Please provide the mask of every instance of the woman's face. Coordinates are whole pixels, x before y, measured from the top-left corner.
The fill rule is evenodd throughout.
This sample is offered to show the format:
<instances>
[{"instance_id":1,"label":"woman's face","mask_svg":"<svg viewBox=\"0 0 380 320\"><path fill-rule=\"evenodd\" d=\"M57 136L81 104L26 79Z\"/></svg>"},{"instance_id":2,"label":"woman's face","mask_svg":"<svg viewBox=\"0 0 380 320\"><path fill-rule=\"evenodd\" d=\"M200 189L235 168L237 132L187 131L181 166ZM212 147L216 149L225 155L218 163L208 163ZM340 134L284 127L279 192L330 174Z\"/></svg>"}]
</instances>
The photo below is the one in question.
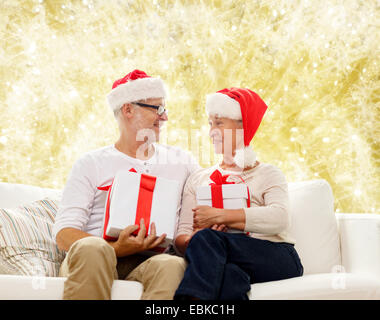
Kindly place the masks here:
<instances>
[{"instance_id":1,"label":"woman's face","mask_svg":"<svg viewBox=\"0 0 380 320\"><path fill-rule=\"evenodd\" d=\"M215 153L218 154L231 155L232 157L234 152L237 148L241 148L244 144L244 138L242 121L229 119L230 118L222 118L214 115L210 115L209 118L210 131L209 132L210 137L214 146Z\"/></svg>"}]
</instances>

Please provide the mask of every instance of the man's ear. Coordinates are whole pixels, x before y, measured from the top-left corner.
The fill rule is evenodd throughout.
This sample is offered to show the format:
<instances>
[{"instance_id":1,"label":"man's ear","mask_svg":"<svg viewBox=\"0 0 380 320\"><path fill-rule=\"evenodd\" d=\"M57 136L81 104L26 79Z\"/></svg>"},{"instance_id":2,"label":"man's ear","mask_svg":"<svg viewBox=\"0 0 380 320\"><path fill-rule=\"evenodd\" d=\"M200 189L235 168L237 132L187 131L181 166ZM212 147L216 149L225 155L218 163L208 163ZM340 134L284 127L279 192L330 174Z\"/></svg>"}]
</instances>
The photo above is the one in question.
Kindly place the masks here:
<instances>
[{"instance_id":1,"label":"man's ear","mask_svg":"<svg viewBox=\"0 0 380 320\"><path fill-rule=\"evenodd\" d=\"M134 113L134 109L132 105L133 104L128 103L124 104L121 108L121 111L123 115L124 116L128 118L131 118L132 117Z\"/></svg>"}]
</instances>

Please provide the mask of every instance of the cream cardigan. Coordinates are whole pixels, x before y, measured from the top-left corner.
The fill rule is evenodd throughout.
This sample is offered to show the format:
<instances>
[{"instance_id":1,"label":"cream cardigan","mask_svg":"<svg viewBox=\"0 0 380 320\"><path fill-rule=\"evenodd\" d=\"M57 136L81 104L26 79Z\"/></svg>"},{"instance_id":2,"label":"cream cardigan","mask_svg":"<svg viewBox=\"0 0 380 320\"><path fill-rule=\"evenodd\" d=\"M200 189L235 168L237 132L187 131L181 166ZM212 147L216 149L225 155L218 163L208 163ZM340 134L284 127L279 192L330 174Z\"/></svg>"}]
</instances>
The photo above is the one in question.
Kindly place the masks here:
<instances>
[{"instance_id":1,"label":"cream cardigan","mask_svg":"<svg viewBox=\"0 0 380 320\"><path fill-rule=\"evenodd\" d=\"M288 188L286 178L280 169L273 165L260 162L257 166L247 171L240 173L240 175L248 186L251 194L251 207L244 209L246 218L245 231L255 238L277 242L295 243L295 240L290 236L289 231L290 222ZM216 168L223 174L237 174L236 172L228 171L221 169L218 165L208 168L203 168L196 171L189 176L183 191L182 204L178 219L178 227L175 237L182 234L191 234L193 230L193 215L192 208L197 207L196 196L196 190L198 186L207 185L212 182L209 177ZM230 176L227 181L234 181L238 184L243 182L236 177Z\"/></svg>"}]
</instances>

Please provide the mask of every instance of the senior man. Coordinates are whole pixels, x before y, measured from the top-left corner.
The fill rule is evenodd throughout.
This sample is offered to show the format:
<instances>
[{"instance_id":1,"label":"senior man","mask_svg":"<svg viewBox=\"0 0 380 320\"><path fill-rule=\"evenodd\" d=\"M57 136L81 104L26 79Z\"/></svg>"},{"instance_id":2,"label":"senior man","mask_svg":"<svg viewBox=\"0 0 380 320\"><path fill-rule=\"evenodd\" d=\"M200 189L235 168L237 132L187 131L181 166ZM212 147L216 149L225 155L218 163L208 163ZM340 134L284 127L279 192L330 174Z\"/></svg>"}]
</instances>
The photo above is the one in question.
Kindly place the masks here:
<instances>
[{"instance_id":1,"label":"senior man","mask_svg":"<svg viewBox=\"0 0 380 320\"><path fill-rule=\"evenodd\" d=\"M164 253L149 257L141 253L159 245L165 240L165 235L156 235L154 222L152 222L149 235L145 236L145 224L127 226L116 241L105 241L101 236L106 193L98 188L110 185L118 170L128 170L133 168L140 172L155 176L179 181L182 188L188 176L200 166L190 154L178 148L164 145L158 143L160 128L168 118L165 108L166 92L163 81L159 78L149 76L143 71L135 70L113 83L112 91L107 95L108 104L113 111L119 127L120 136L116 143L84 154L74 165L65 186L53 229L53 234L59 248L68 251L60 269L60 276L68 277L64 285L64 299L110 299L113 279L133 280L142 282L144 289L141 299L172 299L184 273L185 263L183 259L177 256ZM182 201L179 197L177 207L177 215ZM137 235L132 234L140 227Z\"/></svg>"}]
</instances>

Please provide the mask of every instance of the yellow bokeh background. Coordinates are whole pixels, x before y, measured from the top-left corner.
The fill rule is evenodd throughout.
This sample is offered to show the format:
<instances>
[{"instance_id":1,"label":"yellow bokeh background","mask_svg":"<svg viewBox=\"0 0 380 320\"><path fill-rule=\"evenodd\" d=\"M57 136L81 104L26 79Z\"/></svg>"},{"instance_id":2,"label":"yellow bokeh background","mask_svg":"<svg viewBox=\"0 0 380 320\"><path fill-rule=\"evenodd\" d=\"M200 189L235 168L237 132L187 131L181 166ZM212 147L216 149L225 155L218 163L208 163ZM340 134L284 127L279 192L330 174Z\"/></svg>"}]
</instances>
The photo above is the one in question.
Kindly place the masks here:
<instances>
[{"instance_id":1,"label":"yellow bokeh background","mask_svg":"<svg viewBox=\"0 0 380 320\"><path fill-rule=\"evenodd\" d=\"M136 68L163 79L169 90L168 100L169 120L162 134L161 142L179 146L192 152L205 167L217 162L209 144L207 118L204 111L205 95L230 86L247 87L257 92L270 106L252 143L260 161L276 165L284 172L289 182L325 178L333 188L336 212L360 212L379 213L380 204L379 153L380 118L379 105L380 83L379 8L376 0L268 1L203 1L197 0L147 1L85 0L81 1L45 0L34 1L6 0L1 2L0 17L1 46L0 51L0 181L35 185L61 189L73 164L84 152L113 143L118 139L118 128L105 98L115 80Z\"/></svg>"}]
</instances>

